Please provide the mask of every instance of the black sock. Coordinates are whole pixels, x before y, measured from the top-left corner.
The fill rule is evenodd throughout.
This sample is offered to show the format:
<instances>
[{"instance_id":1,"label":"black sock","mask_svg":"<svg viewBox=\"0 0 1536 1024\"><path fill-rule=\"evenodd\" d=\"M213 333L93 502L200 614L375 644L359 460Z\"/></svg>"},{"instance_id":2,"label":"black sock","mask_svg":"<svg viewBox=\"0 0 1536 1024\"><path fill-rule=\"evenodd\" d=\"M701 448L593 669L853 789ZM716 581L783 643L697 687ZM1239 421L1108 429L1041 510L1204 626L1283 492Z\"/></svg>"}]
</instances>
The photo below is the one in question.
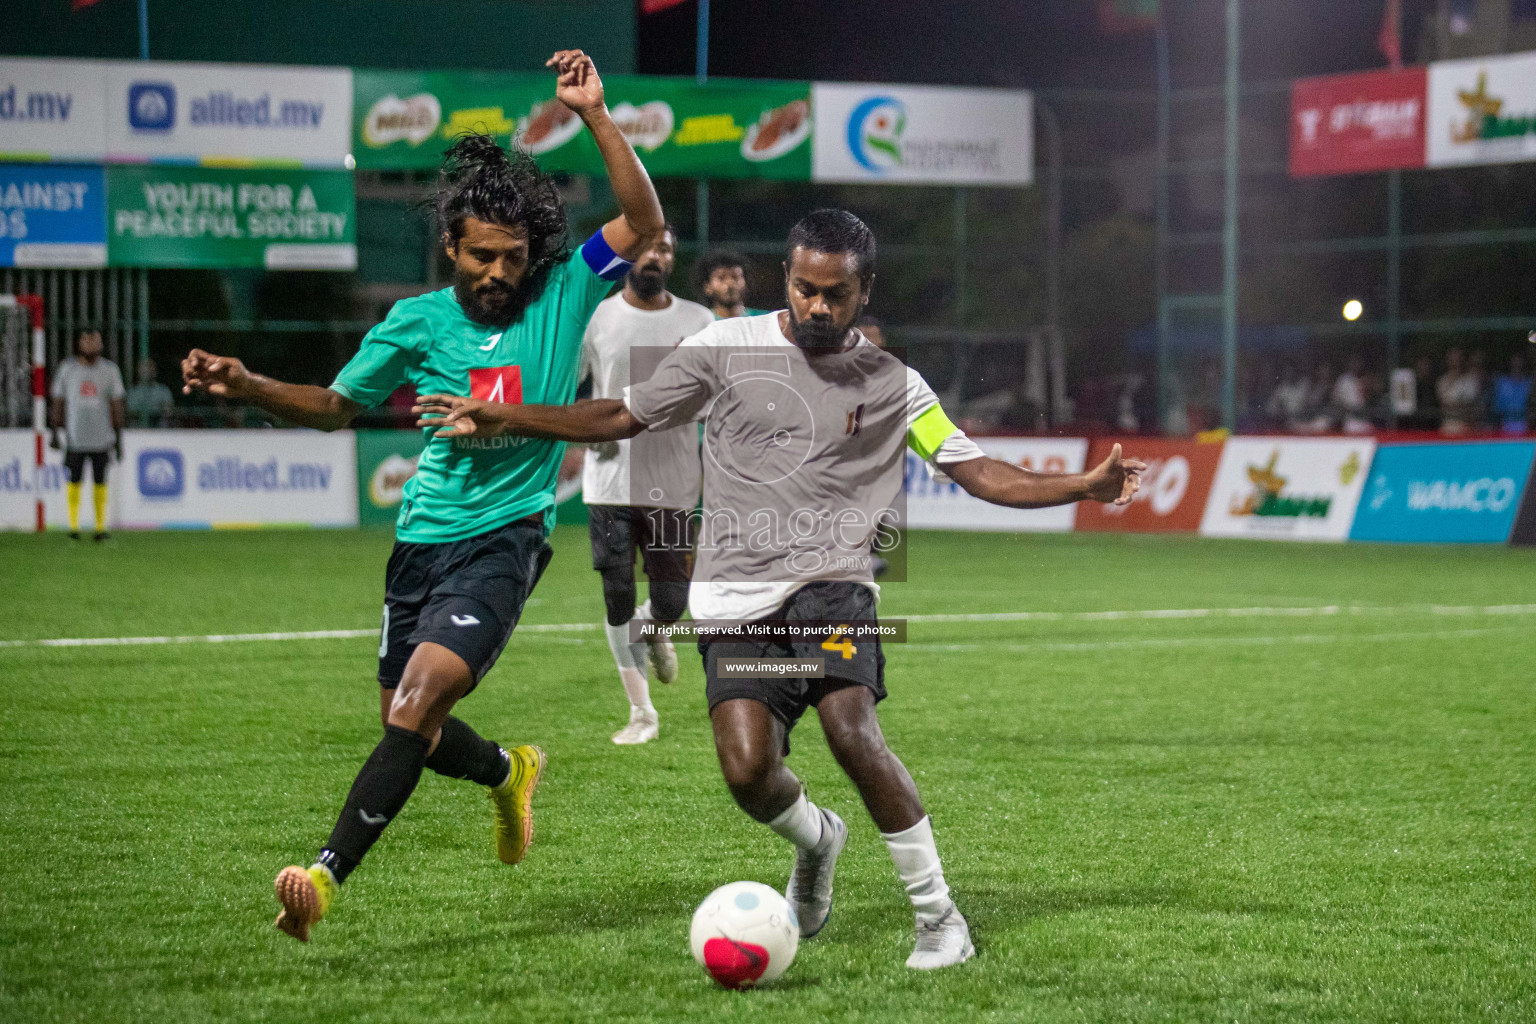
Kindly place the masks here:
<instances>
[{"instance_id":1,"label":"black sock","mask_svg":"<svg viewBox=\"0 0 1536 1024\"><path fill-rule=\"evenodd\" d=\"M429 741L415 732L387 724L384 736L358 774L321 857L340 882L359 862L406 803L419 780ZM335 865L325 862L324 852L332 853Z\"/></svg>"},{"instance_id":2,"label":"black sock","mask_svg":"<svg viewBox=\"0 0 1536 1024\"><path fill-rule=\"evenodd\" d=\"M469 725L452 716L448 716L441 727L441 734L436 748L425 760L424 767L446 777L469 780L485 786L496 786L507 778L510 767L509 761L498 744L480 737Z\"/></svg>"}]
</instances>

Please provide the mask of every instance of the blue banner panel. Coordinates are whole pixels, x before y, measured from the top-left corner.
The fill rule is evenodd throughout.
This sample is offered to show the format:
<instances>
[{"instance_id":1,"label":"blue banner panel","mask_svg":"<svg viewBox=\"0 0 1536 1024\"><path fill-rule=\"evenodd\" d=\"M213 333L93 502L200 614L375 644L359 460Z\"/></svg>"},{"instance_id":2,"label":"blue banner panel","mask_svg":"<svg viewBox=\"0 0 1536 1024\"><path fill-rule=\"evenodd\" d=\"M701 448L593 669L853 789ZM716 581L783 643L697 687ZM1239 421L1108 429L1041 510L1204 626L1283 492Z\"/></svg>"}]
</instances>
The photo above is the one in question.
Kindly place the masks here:
<instances>
[{"instance_id":1,"label":"blue banner panel","mask_svg":"<svg viewBox=\"0 0 1536 1024\"><path fill-rule=\"evenodd\" d=\"M35 164L0 164L0 267L100 267L106 265L106 215L105 174L102 167Z\"/></svg>"},{"instance_id":2,"label":"blue banner panel","mask_svg":"<svg viewBox=\"0 0 1536 1024\"><path fill-rule=\"evenodd\" d=\"M1350 535L1352 540L1426 542L1502 543L1509 539L1536 452L1536 444L1529 442L1383 444L1377 451Z\"/></svg>"}]
</instances>

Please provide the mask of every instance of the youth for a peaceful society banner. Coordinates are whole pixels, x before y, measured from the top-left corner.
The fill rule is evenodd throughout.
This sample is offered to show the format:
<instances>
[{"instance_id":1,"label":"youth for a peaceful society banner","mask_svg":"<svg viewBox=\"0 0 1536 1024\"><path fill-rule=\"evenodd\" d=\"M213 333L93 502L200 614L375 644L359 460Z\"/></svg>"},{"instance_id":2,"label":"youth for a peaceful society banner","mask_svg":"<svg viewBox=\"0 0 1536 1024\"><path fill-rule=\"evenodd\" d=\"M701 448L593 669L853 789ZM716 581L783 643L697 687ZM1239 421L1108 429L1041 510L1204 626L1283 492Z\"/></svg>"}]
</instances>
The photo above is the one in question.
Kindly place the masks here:
<instances>
[{"instance_id":1,"label":"youth for a peaceful society banner","mask_svg":"<svg viewBox=\"0 0 1536 1024\"><path fill-rule=\"evenodd\" d=\"M0 266L29 267L101 267L107 263L105 177L101 167L32 164L0 164Z\"/></svg>"},{"instance_id":2,"label":"youth for a peaceful society banner","mask_svg":"<svg viewBox=\"0 0 1536 1024\"><path fill-rule=\"evenodd\" d=\"M1201 526L1203 535L1268 539L1343 541L1348 537L1376 446L1373 439L1303 439L1288 437L1238 437L1226 441Z\"/></svg>"},{"instance_id":3,"label":"youth for a peaceful society banner","mask_svg":"<svg viewBox=\"0 0 1536 1024\"><path fill-rule=\"evenodd\" d=\"M906 458L906 492L907 526L914 528L1011 532L1068 532L1073 528L1074 505L1046 509L1022 510L1000 507L972 497L955 484L938 480L917 456L909 452ZM975 441L987 455L1039 472L1082 472L1089 443L1084 439L1032 438L993 438L977 437Z\"/></svg>"},{"instance_id":4,"label":"youth for a peaceful society banner","mask_svg":"<svg viewBox=\"0 0 1536 1024\"><path fill-rule=\"evenodd\" d=\"M165 166L115 166L108 169L108 253L111 265L162 267L265 267L269 269L354 269L356 264L354 191L350 172L267 169L223 169Z\"/></svg>"},{"instance_id":5,"label":"youth for a peaceful society banner","mask_svg":"<svg viewBox=\"0 0 1536 1024\"><path fill-rule=\"evenodd\" d=\"M360 169L435 169L453 138L466 130L489 133L505 146L516 136L546 169L601 174L603 162L577 115L554 98L554 77L547 73L506 74L461 72L357 71L354 78L356 93L355 159ZM645 76L609 75L603 81L612 116L654 176L755 177L806 181L810 175L810 84L803 82L717 80L701 85L686 79Z\"/></svg>"}]
</instances>

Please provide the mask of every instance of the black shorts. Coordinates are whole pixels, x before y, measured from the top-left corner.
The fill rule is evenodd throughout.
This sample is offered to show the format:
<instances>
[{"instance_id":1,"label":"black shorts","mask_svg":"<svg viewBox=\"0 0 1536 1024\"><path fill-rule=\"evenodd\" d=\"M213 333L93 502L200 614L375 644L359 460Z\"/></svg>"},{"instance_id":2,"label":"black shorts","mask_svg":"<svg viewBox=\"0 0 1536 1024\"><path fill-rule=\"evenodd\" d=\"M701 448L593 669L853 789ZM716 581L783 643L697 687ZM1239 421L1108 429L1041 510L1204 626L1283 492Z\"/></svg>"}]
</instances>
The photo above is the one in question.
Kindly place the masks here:
<instances>
[{"instance_id":1,"label":"black shorts","mask_svg":"<svg viewBox=\"0 0 1536 1024\"><path fill-rule=\"evenodd\" d=\"M89 459L92 469L92 479L95 484L105 484L107 480L107 473L109 450L93 451L71 450L65 451L64 460L68 482L74 484L82 483L85 462Z\"/></svg>"},{"instance_id":2,"label":"black shorts","mask_svg":"<svg viewBox=\"0 0 1536 1024\"><path fill-rule=\"evenodd\" d=\"M688 583L691 577L693 544L696 518L690 511L652 507L593 504L588 509L593 568L601 572L616 569L632 573L636 547L640 550L647 578L652 582Z\"/></svg>"},{"instance_id":3,"label":"black shorts","mask_svg":"<svg viewBox=\"0 0 1536 1024\"><path fill-rule=\"evenodd\" d=\"M887 697L883 679L885 658L878 639L824 648L822 641L701 640L698 646L704 662L707 701L711 711L725 700L750 699L765 705L786 727L786 754L788 734L807 707L817 706L824 695L856 684L870 688L877 702ZM867 622L876 622L874 594L866 584L823 580L802 587L764 621ZM719 678L716 661L720 658L823 658L825 678Z\"/></svg>"},{"instance_id":4,"label":"black shorts","mask_svg":"<svg viewBox=\"0 0 1536 1024\"><path fill-rule=\"evenodd\" d=\"M379 656L378 682L387 690L397 687L409 658L419 643L434 642L454 652L469 665L476 685L495 663L513 631L525 603L552 556L540 516L527 517L464 540L441 543L396 543L386 568L386 590Z\"/></svg>"}]
</instances>

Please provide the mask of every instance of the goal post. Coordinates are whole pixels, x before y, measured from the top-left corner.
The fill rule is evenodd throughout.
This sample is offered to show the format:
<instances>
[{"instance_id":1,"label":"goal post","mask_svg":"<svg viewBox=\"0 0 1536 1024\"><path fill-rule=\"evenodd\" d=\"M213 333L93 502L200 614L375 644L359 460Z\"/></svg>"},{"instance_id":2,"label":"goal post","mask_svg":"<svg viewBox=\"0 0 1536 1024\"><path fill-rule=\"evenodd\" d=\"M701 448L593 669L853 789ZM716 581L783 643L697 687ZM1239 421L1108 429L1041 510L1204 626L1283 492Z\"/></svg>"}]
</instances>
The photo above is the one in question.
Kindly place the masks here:
<instances>
[{"instance_id":1,"label":"goal post","mask_svg":"<svg viewBox=\"0 0 1536 1024\"><path fill-rule=\"evenodd\" d=\"M42 533L46 527L43 478L47 423L46 368L45 336L42 297L34 295L0 295L0 359L0 373L3 377L5 426L19 426L26 393L30 391L34 452L33 492L35 500L35 529Z\"/></svg>"}]
</instances>

